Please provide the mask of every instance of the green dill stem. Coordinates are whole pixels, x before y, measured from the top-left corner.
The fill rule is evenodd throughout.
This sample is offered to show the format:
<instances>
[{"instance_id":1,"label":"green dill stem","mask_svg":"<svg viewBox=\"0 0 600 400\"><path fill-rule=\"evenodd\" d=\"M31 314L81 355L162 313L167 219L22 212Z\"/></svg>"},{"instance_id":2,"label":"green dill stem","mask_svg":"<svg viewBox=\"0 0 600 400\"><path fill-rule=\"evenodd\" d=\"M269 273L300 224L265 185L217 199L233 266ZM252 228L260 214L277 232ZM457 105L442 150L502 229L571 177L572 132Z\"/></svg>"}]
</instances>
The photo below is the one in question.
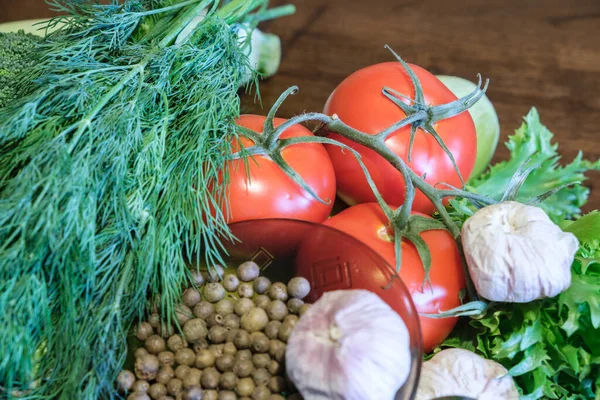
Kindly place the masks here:
<instances>
[{"instance_id":1,"label":"green dill stem","mask_svg":"<svg viewBox=\"0 0 600 400\"><path fill-rule=\"evenodd\" d=\"M296 6L289 4L291 5L287 5L273 8L266 11L257 13L253 16L254 22L258 23L263 22L269 20L291 15L296 12Z\"/></svg>"},{"instance_id":2,"label":"green dill stem","mask_svg":"<svg viewBox=\"0 0 600 400\"><path fill-rule=\"evenodd\" d=\"M143 76L143 72L149 62L153 59L160 49L166 48L189 23L195 16L215 0L205 0L186 12L178 19L174 22L174 26L167 32L156 48L151 51L136 65L115 85L104 95L100 99L96 104L85 116L79 123L79 127L75 133L69 147L69 153L71 153L77 145L83 133L90 126L91 122L113 97L118 93L134 78L139 75Z\"/></svg>"}]
</instances>

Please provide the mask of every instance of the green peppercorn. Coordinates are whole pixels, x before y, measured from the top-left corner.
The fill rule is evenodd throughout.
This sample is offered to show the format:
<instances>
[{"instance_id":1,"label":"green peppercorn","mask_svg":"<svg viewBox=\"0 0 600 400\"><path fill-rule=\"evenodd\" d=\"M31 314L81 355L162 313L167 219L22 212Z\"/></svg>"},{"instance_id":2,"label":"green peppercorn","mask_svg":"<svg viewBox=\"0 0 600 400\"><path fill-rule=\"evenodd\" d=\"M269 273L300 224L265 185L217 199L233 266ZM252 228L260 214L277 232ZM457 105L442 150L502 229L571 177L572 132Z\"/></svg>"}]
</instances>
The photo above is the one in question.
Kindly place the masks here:
<instances>
[{"instance_id":1,"label":"green peppercorn","mask_svg":"<svg viewBox=\"0 0 600 400\"><path fill-rule=\"evenodd\" d=\"M277 375L281 373L282 373L283 370L281 364L278 362L274 360L271 360L267 368L267 369L271 375Z\"/></svg>"},{"instance_id":2,"label":"green peppercorn","mask_svg":"<svg viewBox=\"0 0 600 400\"><path fill-rule=\"evenodd\" d=\"M283 301L279 300L274 300L269 303L266 309L267 315L272 320L282 321L288 314L288 309L286 305Z\"/></svg>"},{"instance_id":3,"label":"green peppercorn","mask_svg":"<svg viewBox=\"0 0 600 400\"><path fill-rule=\"evenodd\" d=\"M259 266L255 262L251 261L246 261L238 266L237 271L237 275L240 280L244 282L249 282L255 279L259 276L260 272Z\"/></svg>"},{"instance_id":4,"label":"green peppercorn","mask_svg":"<svg viewBox=\"0 0 600 400\"><path fill-rule=\"evenodd\" d=\"M233 372L240 378L244 378L249 376L251 375L254 368L252 361L245 359L237 359L235 363L233 368Z\"/></svg>"},{"instance_id":5,"label":"green peppercorn","mask_svg":"<svg viewBox=\"0 0 600 400\"><path fill-rule=\"evenodd\" d=\"M208 328L212 328L214 326L222 326L223 322L223 316L217 313L212 313L214 314L209 315L207 319L206 320L206 324Z\"/></svg>"},{"instance_id":6,"label":"green peppercorn","mask_svg":"<svg viewBox=\"0 0 600 400\"><path fill-rule=\"evenodd\" d=\"M228 371L221 374L219 382L219 388L223 390L232 390L234 389L236 384L237 384L238 379L237 375L233 372L232 371Z\"/></svg>"},{"instance_id":7,"label":"green peppercorn","mask_svg":"<svg viewBox=\"0 0 600 400\"><path fill-rule=\"evenodd\" d=\"M183 327L183 333L186 340L193 343L195 341L206 338L208 334L207 324L204 320L197 318L188 321Z\"/></svg>"},{"instance_id":8,"label":"green peppercorn","mask_svg":"<svg viewBox=\"0 0 600 400\"><path fill-rule=\"evenodd\" d=\"M269 389L274 393L280 393L286 390L286 384L285 379L281 376L272 376L269 381L268 384Z\"/></svg>"},{"instance_id":9,"label":"green peppercorn","mask_svg":"<svg viewBox=\"0 0 600 400\"><path fill-rule=\"evenodd\" d=\"M282 322L278 321L269 321L266 326L264 330L265 335L270 339L277 339L280 326L282 325Z\"/></svg>"},{"instance_id":10,"label":"green peppercorn","mask_svg":"<svg viewBox=\"0 0 600 400\"><path fill-rule=\"evenodd\" d=\"M216 303L222 299L223 299L226 293L225 290L221 284L216 282L211 282L204 287L203 293L205 299L211 303Z\"/></svg>"},{"instance_id":11,"label":"green peppercorn","mask_svg":"<svg viewBox=\"0 0 600 400\"><path fill-rule=\"evenodd\" d=\"M185 378L183 379L182 384L184 389L192 388L200 385L200 380L203 374L204 373L200 370L196 368L190 368L189 372Z\"/></svg>"},{"instance_id":12,"label":"green peppercorn","mask_svg":"<svg viewBox=\"0 0 600 400\"><path fill-rule=\"evenodd\" d=\"M142 356L147 355L149 354L147 350L145 348L141 347L137 349L136 349L134 353L134 356L137 360L137 358L141 358Z\"/></svg>"},{"instance_id":13,"label":"green peppercorn","mask_svg":"<svg viewBox=\"0 0 600 400\"><path fill-rule=\"evenodd\" d=\"M251 395L254 390L255 386L253 380L250 378L243 378L239 380L238 379L235 390L239 397L240 396L251 396Z\"/></svg>"},{"instance_id":14,"label":"green peppercorn","mask_svg":"<svg viewBox=\"0 0 600 400\"><path fill-rule=\"evenodd\" d=\"M218 398L219 392L215 390L204 390L203 393L203 399L201 400L218 400Z\"/></svg>"},{"instance_id":15,"label":"green peppercorn","mask_svg":"<svg viewBox=\"0 0 600 400\"><path fill-rule=\"evenodd\" d=\"M200 270L195 269L191 271L191 279L194 284L198 287L200 287L204 284L205 280L204 276Z\"/></svg>"},{"instance_id":16,"label":"green peppercorn","mask_svg":"<svg viewBox=\"0 0 600 400\"><path fill-rule=\"evenodd\" d=\"M159 365L162 367L167 366L173 366L175 362L175 355L173 352L169 351L164 351L158 354Z\"/></svg>"},{"instance_id":17,"label":"green peppercorn","mask_svg":"<svg viewBox=\"0 0 600 400\"><path fill-rule=\"evenodd\" d=\"M240 318L238 315L234 314L228 314L223 317L223 325L225 328L232 329L238 329L240 326Z\"/></svg>"},{"instance_id":18,"label":"green peppercorn","mask_svg":"<svg viewBox=\"0 0 600 400\"><path fill-rule=\"evenodd\" d=\"M271 393L270 389L266 386L262 385L264 386L257 386L253 392L252 395L252 400L266 400L270 397Z\"/></svg>"},{"instance_id":19,"label":"green peppercorn","mask_svg":"<svg viewBox=\"0 0 600 400\"><path fill-rule=\"evenodd\" d=\"M166 385L174 376L174 371L172 367L170 366L163 366L158 372L156 378L155 378L158 383L161 383Z\"/></svg>"},{"instance_id":20,"label":"green peppercorn","mask_svg":"<svg viewBox=\"0 0 600 400\"><path fill-rule=\"evenodd\" d=\"M167 393L171 395L172 396L177 396L183 389L183 384L182 380L177 378L172 378L166 385L167 389Z\"/></svg>"},{"instance_id":21,"label":"green peppercorn","mask_svg":"<svg viewBox=\"0 0 600 400\"><path fill-rule=\"evenodd\" d=\"M223 355L224 344L211 344L209 347L209 351L213 352L216 358L221 357L219 356Z\"/></svg>"},{"instance_id":22,"label":"green peppercorn","mask_svg":"<svg viewBox=\"0 0 600 400\"><path fill-rule=\"evenodd\" d=\"M254 302L255 306L259 308L266 309L269 304L270 304L271 300L268 296L263 294L264 295L259 295L254 298Z\"/></svg>"},{"instance_id":23,"label":"green peppercorn","mask_svg":"<svg viewBox=\"0 0 600 400\"><path fill-rule=\"evenodd\" d=\"M284 302L287 301L288 297L287 289L286 285L280 282L276 282L271 285L268 291L268 296L273 300L279 300Z\"/></svg>"},{"instance_id":24,"label":"green peppercorn","mask_svg":"<svg viewBox=\"0 0 600 400\"><path fill-rule=\"evenodd\" d=\"M215 265L210 267L205 275L208 282L218 282L223 278L224 274L224 269L221 265Z\"/></svg>"},{"instance_id":25,"label":"green peppercorn","mask_svg":"<svg viewBox=\"0 0 600 400\"><path fill-rule=\"evenodd\" d=\"M192 310L189 307L184 304L180 304L176 306L176 318L180 326L182 326L191 319L194 317Z\"/></svg>"},{"instance_id":26,"label":"green peppercorn","mask_svg":"<svg viewBox=\"0 0 600 400\"><path fill-rule=\"evenodd\" d=\"M122 393L130 392L136 379L134 373L128 370L124 370L119 373L116 380L117 382L117 389Z\"/></svg>"},{"instance_id":27,"label":"green peppercorn","mask_svg":"<svg viewBox=\"0 0 600 400\"><path fill-rule=\"evenodd\" d=\"M188 375L191 368L189 366L185 365L178 365L175 370L175 377L178 379L182 380Z\"/></svg>"},{"instance_id":28,"label":"green peppercorn","mask_svg":"<svg viewBox=\"0 0 600 400\"><path fill-rule=\"evenodd\" d=\"M219 344L225 342L228 333L227 329L222 326L216 325L209 329L208 335L208 339L213 343L215 344Z\"/></svg>"},{"instance_id":29,"label":"green peppercorn","mask_svg":"<svg viewBox=\"0 0 600 400\"><path fill-rule=\"evenodd\" d=\"M188 348L183 348L181 349L175 353L175 362L179 365L185 365L190 366L194 365L194 362L196 358L196 354L195 353L192 349Z\"/></svg>"},{"instance_id":30,"label":"green peppercorn","mask_svg":"<svg viewBox=\"0 0 600 400\"><path fill-rule=\"evenodd\" d=\"M280 328L278 334L279 341L280 340L284 342L287 343L288 340L291 334L294 327L292 325L283 323Z\"/></svg>"},{"instance_id":31,"label":"green peppercorn","mask_svg":"<svg viewBox=\"0 0 600 400\"><path fill-rule=\"evenodd\" d=\"M264 333L260 332L255 332L250 335L251 345L251 350L256 353L264 353L269 352L270 340Z\"/></svg>"},{"instance_id":32,"label":"green peppercorn","mask_svg":"<svg viewBox=\"0 0 600 400\"><path fill-rule=\"evenodd\" d=\"M218 386L220 378L220 373L215 368L211 367L204 370L201 379L201 383L203 388L208 389L216 389Z\"/></svg>"},{"instance_id":33,"label":"green peppercorn","mask_svg":"<svg viewBox=\"0 0 600 400\"><path fill-rule=\"evenodd\" d=\"M136 327L135 332L135 334L137 338L141 341L146 341L152 334L153 336L153 327L147 322L142 322Z\"/></svg>"},{"instance_id":34,"label":"green peppercorn","mask_svg":"<svg viewBox=\"0 0 600 400\"><path fill-rule=\"evenodd\" d=\"M200 386L196 384L196 386L189 387L184 390L182 394L182 400L202 400L203 398L203 392Z\"/></svg>"},{"instance_id":35,"label":"green peppercorn","mask_svg":"<svg viewBox=\"0 0 600 400\"><path fill-rule=\"evenodd\" d=\"M221 372L225 372L230 371L232 370L235 362L235 360L234 356L224 354L222 355L216 359L215 364L216 368Z\"/></svg>"},{"instance_id":36,"label":"green peppercorn","mask_svg":"<svg viewBox=\"0 0 600 400\"><path fill-rule=\"evenodd\" d=\"M148 395L153 399L157 399L162 396L164 396L167 394L167 390L165 385L161 383L153 383L148 390Z\"/></svg>"},{"instance_id":37,"label":"green peppercorn","mask_svg":"<svg viewBox=\"0 0 600 400\"><path fill-rule=\"evenodd\" d=\"M289 296L300 299L305 298L309 294L310 290L310 283L306 278L302 277L295 277L288 282L287 289Z\"/></svg>"},{"instance_id":38,"label":"green peppercorn","mask_svg":"<svg viewBox=\"0 0 600 400\"><path fill-rule=\"evenodd\" d=\"M236 292L240 283L239 279L238 278L235 274L227 273L224 277L222 283L223 287L229 292Z\"/></svg>"},{"instance_id":39,"label":"green peppercorn","mask_svg":"<svg viewBox=\"0 0 600 400\"><path fill-rule=\"evenodd\" d=\"M147 380L153 380L158 372L159 368L159 362L156 356L151 354L147 354L140 357L135 360L134 370L136 375L138 379Z\"/></svg>"},{"instance_id":40,"label":"green peppercorn","mask_svg":"<svg viewBox=\"0 0 600 400\"><path fill-rule=\"evenodd\" d=\"M132 391L135 392L147 392L150 386L149 382L145 380L136 380L133 385L132 387Z\"/></svg>"},{"instance_id":41,"label":"green peppercorn","mask_svg":"<svg viewBox=\"0 0 600 400\"><path fill-rule=\"evenodd\" d=\"M234 311L236 315L240 317L242 316L253 308L254 308L255 304L254 303L251 299L247 298L241 298L235 303L234 307Z\"/></svg>"},{"instance_id":42,"label":"green peppercorn","mask_svg":"<svg viewBox=\"0 0 600 400\"><path fill-rule=\"evenodd\" d=\"M290 313L298 315L302 306L305 304L303 300L296 298L292 298L288 300L287 304L288 310Z\"/></svg>"},{"instance_id":43,"label":"green peppercorn","mask_svg":"<svg viewBox=\"0 0 600 400\"><path fill-rule=\"evenodd\" d=\"M182 348L186 347L188 346L187 341L184 340L180 335L176 334L173 334L175 335L170 336L167 341L167 346L172 352L176 352Z\"/></svg>"},{"instance_id":44,"label":"green peppercorn","mask_svg":"<svg viewBox=\"0 0 600 400\"><path fill-rule=\"evenodd\" d=\"M253 371L252 376L252 378L256 386L258 386L267 385L271 377L270 373L264 368L257 368Z\"/></svg>"},{"instance_id":45,"label":"green peppercorn","mask_svg":"<svg viewBox=\"0 0 600 400\"><path fill-rule=\"evenodd\" d=\"M291 315L287 315L283 321L284 324L292 326L292 327L296 325L296 324L299 320L299 318L297 315L289 314Z\"/></svg>"},{"instance_id":46,"label":"green peppercorn","mask_svg":"<svg viewBox=\"0 0 600 400\"><path fill-rule=\"evenodd\" d=\"M146 349L150 354L157 355L166 349L166 345L165 341L161 336L157 335L152 335L147 338L144 344Z\"/></svg>"},{"instance_id":47,"label":"green peppercorn","mask_svg":"<svg viewBox=\"0 0 600 400\"><path fill-rule=\"evenodd\" d=\"M201 298L199 291L193 288L188 288L183 292L182 296L182 300L185 305L190 308L194 307L200 302Z\"/></svg>"},{"instance_id":48,"label":"green peppercorn","mask_svg":"<svg viewBox=\"0 0 600 400\"><path fill-rule=\"evenodd\" d=\"M267 313L261 308L253 308L241 317L241 327L249 332L255 332L263 330L269 321Z\"/></svg>"},{"instance_id":49,"label":"green peppercorn","mask_svg":"<svg viewBox=\"0 0 600 400\"><path fill-rule=\"evenodd\" d=\"M251 361L252 359L252 355L251 351L247 349L242 349L244 350L238 350L238 351L235 355L236 361L242 360L246 360Z\"/></svg>"},{"instance_id":50,"label":"green peppercorn","mask_svg":"<svg viewBox=\"0 0 600 400\"><path fill-rule=\"evenodd\" d=\"M235 303L230 299L228 298L224 298L215 304L215 312L223 316L225 316L233 313Z\"/></svg>"},{"instance_id":51,"label":"green peppercorn","mask_svg":"<svg viewBox=\"0 0 600 400\"><path fill-rule=\"evenodd\" d=\"M245 282L241 282L238 288L238 293L239 297L244 298L250 298L254 295L254 291L251 283Z\"/></svg>"},{"instance_id":52,"label":"green peppercorn","mask_svg":"<svg viewBox=\"0 0 600 400\"><path fill-rule=\"evenodd\" d=\"M238 399L235 393L235 392L227 390L225 391L219 391L217 400L236 400Z\"/></svg>"},{"instance_id":53,"label":"green peppercorn","mask_svg":"<svg viewBox=\"0 0 600 400\"><path fill-rule=\"evenodd\" d=\"M223 350L223 354L226 355L230 355L235 356L236 352L237 354L237 349L235 345L231 342L228 342L224 344Z\"/></svg>"},{"instance_id":54,"label":"green peppercorn","mask_svg":"<svg viewBox=\"0 0 600 400\"><path fill-rule=\"evenodd\" d=\"M255 293L260 294L265 294L268 290L271 284L271 282L268 278L259 276L259 277L254 280L253 287Z\"/></svg>"},{"instance_id":55,"label":"green peppercorn","mask_svg":"<svg viewBox=\"0 0 600 400\"><path fill-rule=\"evenodd\" d=\"M208 349L205 349L200 351L196 354L195 361L195 366L202 369L214 366L214 365L216 358L213 352Z\"/></svg>"},{"instance_id":56,"label":"green peppercorn","mask_svg":"<svg viewBox=\"0 0 600 400\"><path fill-rule=\"evenodd\" d=\"M261 368L266 369L270 363L271 359L270 355L265 353L260 353L258 354L253 354L252 359L253 365L257 368Z\"/></svg>"},{"instance_id":57,"label":"green peppercorn","mask_svg":"<svg viewBox=\"0 0 600 400\"><path fill-rule=\"evenodd\" d=\"M193 314L198 318L205 319L214 312L214 308L213 304L206 301L201 301L195 305L193 310Z\"/></svg>"}]
</instances>

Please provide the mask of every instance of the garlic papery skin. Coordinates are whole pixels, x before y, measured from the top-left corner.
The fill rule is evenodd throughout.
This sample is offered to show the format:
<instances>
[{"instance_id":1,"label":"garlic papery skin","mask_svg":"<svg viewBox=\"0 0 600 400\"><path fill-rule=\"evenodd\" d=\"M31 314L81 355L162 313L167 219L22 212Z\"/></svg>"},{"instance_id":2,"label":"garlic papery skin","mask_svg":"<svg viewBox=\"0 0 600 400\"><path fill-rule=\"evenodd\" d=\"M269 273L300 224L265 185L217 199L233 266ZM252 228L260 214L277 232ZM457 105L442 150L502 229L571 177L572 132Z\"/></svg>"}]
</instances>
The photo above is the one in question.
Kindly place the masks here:
<instances>
[{"instance_id":1,"label":"garlic papery skin","mask_svg":"<svg viewBox=\"0 0 600 400\"><path fill-rule=\"evenodd\" d=\"M461 233L463 247L470 275L477 291L480 296L491 301L523 303L543 298L554 297L569 287L571 283L571 266L579 246L578 241L573 234L564 232L552 221L542 209L512 201L507 201L480 209L464 223Z\"/></svg>"},{"instance_id":2,"label":"garlic papery skin","mask_svg":"<svg viewBox=\"0 0 600 400\"><path fill-rule=\"evenodd\" d=\"M305 400L392 400L409 375L411 362L408 330L402 318L394 311L378 295L365 290L340 290L324 293L320 299L309 308L296 324L289 339L286 351L286 372Z\"/></svg>"},{"instance_id":3,"label":"garlic papery skin","mask_svg":"<svg viewBox=\"0 0 600 400\"><path fill-rule=\"evenodd\" d=\"M423 363L418 387L415 400L431 400L439 397L450 396L461 396L481 400L510 400L519 398L519 394L514 381L505 368L497 362L486 359L470 351L461 349L445 349L434 355L430 360Z\"/></svg>"}]
</instances>

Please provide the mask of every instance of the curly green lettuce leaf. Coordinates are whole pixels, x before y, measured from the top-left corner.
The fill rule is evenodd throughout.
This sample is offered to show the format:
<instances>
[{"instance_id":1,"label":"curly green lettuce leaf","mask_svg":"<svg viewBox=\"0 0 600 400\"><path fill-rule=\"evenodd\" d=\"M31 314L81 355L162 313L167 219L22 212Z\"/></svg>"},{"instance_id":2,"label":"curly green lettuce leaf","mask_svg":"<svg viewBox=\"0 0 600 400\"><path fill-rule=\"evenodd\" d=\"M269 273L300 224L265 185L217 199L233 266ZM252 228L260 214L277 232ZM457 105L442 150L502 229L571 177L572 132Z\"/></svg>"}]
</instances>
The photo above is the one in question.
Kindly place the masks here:
<instances>
[{"instance_id":1,"label":"curly green lettuce leaf","mask_svg":"<svg viewBox=\"0 0 600 400\"><path fill-rule=\"evenodd\" d=\"M523 124L505 144L510 152L510 160L496 163L484 174L468 182L467 190L500 200L513 176L524 164L540 166L532 171L519 191L516 201L526 202L559 186L586 181L585 173L590 170L600 170L600 159L594 162L583 159L583 154L579 153L571 163L563 166L559 166L558 144L552 143L553 135L541 122L537 110L533 107L524 118ZM574 184L559 191L544 201L540 205L554 221L579 217L581 213L581 208L587 201L590 189L580 184Z\"/></svg>"},{"instance_id":2,"label":"curly green lettuce leaf","mask_svg":"<svg viewBox=\"0 0 600 400\"><path fill-rule=\"evenodd\" d=\"M533 400L542 398L555 399L600 399L600 213L594 212L566 225L564 229L576 235L581 244L572 267L572 283L569 289L554 298L523 304L493 303L484 318L467 321L461 321L450 337L434 352L447 347L458 347L474 351L505 366L514 378L522 394L522 399Z\"/></svg>"}]
</instances>

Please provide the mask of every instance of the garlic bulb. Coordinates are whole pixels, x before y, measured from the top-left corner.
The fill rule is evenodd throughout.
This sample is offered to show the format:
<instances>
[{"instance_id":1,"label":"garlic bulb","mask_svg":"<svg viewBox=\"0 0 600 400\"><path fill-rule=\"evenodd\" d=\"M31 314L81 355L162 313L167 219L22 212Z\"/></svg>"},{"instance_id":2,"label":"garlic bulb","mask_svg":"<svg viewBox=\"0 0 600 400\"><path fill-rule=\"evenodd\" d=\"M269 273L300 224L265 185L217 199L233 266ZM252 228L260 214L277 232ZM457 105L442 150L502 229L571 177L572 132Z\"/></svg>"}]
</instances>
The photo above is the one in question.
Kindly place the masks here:
<instances>
[{"instance_id":1,"label":"garlic bulb","mask_svg":"<svg viewBox=\"0 0 600 400\"><path fill-rule=\"evenodd\" d=\"M289 339L286 354L286 372L305 400L392 400L409 375L411 359L408 330L401 317L374 293L364 290L340 290L325 293L298 321Z\"/></svg>"},{"instance_id":2,"label":"garlic bulb","mask_svg":"<svg viewBox=\"0 0 600 400\"><path fill-rule=\"evenodd\" d=\"M439 352L428 361L424 362L421 369L421 374L415 400L431 400L439 397L450 396L463 396L480 400L505 400L518 399L519 395L515 383L504 367L495 361L488 360L470 351L461 349L447 349Z\"/></svg>"},{"instance_id":3,"label":"garlic bulb","mask_svg":"<svg viewBox=\"0 0 600 400\"><path fill-rule=\"evenodd\" d=\"M466 221L462 229L462 242L470 274L476 289L480 296L492 301L523 303L546 297L554 297L569 287L571 282L571 265L578 247L578 241L573 234L564 232L539 208L510 201L482 208Z\"/></svg>"}]
</instances>

